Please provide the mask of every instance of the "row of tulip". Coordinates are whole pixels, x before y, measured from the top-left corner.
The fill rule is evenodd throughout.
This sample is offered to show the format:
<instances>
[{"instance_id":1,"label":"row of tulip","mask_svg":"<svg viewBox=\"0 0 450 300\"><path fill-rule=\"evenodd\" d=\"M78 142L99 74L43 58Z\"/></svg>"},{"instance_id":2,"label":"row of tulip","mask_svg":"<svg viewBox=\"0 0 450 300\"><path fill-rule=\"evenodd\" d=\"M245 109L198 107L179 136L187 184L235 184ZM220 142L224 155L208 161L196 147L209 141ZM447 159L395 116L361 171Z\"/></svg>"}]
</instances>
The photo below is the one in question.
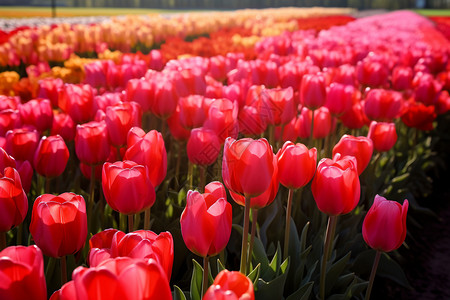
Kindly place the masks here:
<instances>
[{"instance_id":1,"label":"row of tulip","mask_svg":"<svg viewBox=\"0 0 450 300\"><path fill-rule=\"evenodd\" d=\"M262 39L253 47L257 58L248 61L243 53L177 59L151 68L141 55L123 54L119 60L87 60L82 63L83 84L66 83L60 78L37 79L31 92L1 96L0 135L3 200L0 241L3 249L0 268L27 269L14 278L1 271L5 283L0 290L7 297L29 285L38 300L46 298L45 280L54 299L85 299L93 296L126 299L169 298L184 299L188 288L190 299L215 299L232 291L240 298L306 298L315 293L322 298L359 295L366 289L369 298L375 270L368 281L363 279L364 268L375 254L365 249L362 240L376 250L374 270L379 261L391 267L397 265L380 254L400 248L406 237L406 218L410 197L401 204L375 194L380 193L402 199L390 182L402 183L417 157L417 151L427 152L425 131L433 129L435 118L449 109L447 68L449 42L438 33L429 21L412 13L398 12L359 20L318 32L301 30ZM186 260L203 257L203 269L197 262L186 272ZM45 65L31 68L38 75L50 71ZM60 258L61 271L56 270L53 258ZM44 278L42 252L45 256L46 273ZM38 246L15 246L32 242ZM159 52L150 52L157 62ZM209 264L217 254L217 265ZM287 198L285 213L281 202ZM410 133L417 137L409 144ZM66 283L68 272L73 279ZM217 275L214 284L210 273ZM343 134L350 129L355 135ZM188 254L185 246L196 256Z\"/></svg>"}]
</instances>

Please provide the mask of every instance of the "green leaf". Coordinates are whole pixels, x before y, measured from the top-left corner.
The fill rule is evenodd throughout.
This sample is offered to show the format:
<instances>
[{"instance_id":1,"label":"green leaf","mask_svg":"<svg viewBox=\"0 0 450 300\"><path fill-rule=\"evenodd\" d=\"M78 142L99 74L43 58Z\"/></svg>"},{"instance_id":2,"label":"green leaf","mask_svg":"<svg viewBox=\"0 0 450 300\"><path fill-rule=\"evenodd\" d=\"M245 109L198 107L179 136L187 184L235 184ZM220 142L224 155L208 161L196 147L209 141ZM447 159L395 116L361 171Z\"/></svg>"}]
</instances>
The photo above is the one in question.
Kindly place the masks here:
<instances>
[{"instance_id":1,"label":"green leaf","mask_svg":"<svg viewBox=\"0 0 450 300\"><path fill-rule=\"evenodd\" d=\"M263 274L267 272L269 268L269 261L261 240L259 238L255 237L254 241L253 252L253 260L255 264L256 265L260 264L260 273Z\"/></svg>"},{"instance_id":2,"label":"green leaf","mask_svg":"<svg viewBox=\"0 0 450 300\"><path fill-rule=\"evenodd\" d=\"M388 256L385 252L381 257L380 261L378 266L376 275L392 280L406 288L412 288L409 283L407 278L404 272L399 264ZM373 263L376 253L373 249L370 249L360 253L356 258L353 264L352 270L356 273L362 276L364 275L368 278L372 268Z\"/></svg>"},{"instance_id":3,"label":"green leaf","mask_svg":"<svg viewBox=\"0 0 450 300\"><path fill-rule=\"evenodd\" d=\"M217 259L217 267L218 273L219 273L224 270L226 269L224 265L222 263L220 259Z\"/></svg>"},{"instance_id":4,"label":"green leaf","mask_svg":"<svg viewBox=\"0 0 450 300\"><path fill-rule=\"evenodd\" d=\"M255 285L259 277L260 271L260 264L258 264L247 276L252 282Z\"/></svg>"},{"instance_id":5,"label":"green leaf","mask_svg":"<svg viewBox=\"0 0 450 300\"><path fill-rule=\"evenodd\" d=\"M314 283L315 282L308 282L302 286L296 291L292 294L285 299L287 300L305 300L309 299Z\"/></svg>"},{"instance_id":6,"label":"green leaf","mask_svg":"<svg viewBox=\"0 0 450 300\"><path fill-rule=\"evenodd\" d=\"M346 267L351 254L351 252L348 252L347 254L335 263L331 265L332 266L328 268L326 276L325 293L328 294L336 283L338 279Z\"/></svg>"},{"instance_id":7,"label":"green leaf","mask_svg":"<svg viewBox=\"0 0 450 300\"><path fill-rule=\"evenodd\" d=\"M268 299L268 300L279 299L283 298L284 287L289 267L289 258L287 258L280 267L281 275L268 282L259 277L256 285L255 294L255 298L263 300Z\"/></svg>"},{"instance_id":8,"label":"green leaf","mask_svg":"<svg viewBox=\"0 0 450 300\"><path fill-rule=\"evenodd\" d=\"M202 283L203 269L198 262L194 259L193 260L193 271L191 279L190 290L190 296L191 300L201 300L202 296Z\"/></svg>"},{"instance_id":9,"label":"green leaf","mask_svg":"<svg viewBox=\"0 0 450 300\"><path fill-rule=\"evenodd\" d=\"M174 285L173 298L173 300L186 300L186 297L183 291L176 285Z\"/></svg>"}]
</instances>

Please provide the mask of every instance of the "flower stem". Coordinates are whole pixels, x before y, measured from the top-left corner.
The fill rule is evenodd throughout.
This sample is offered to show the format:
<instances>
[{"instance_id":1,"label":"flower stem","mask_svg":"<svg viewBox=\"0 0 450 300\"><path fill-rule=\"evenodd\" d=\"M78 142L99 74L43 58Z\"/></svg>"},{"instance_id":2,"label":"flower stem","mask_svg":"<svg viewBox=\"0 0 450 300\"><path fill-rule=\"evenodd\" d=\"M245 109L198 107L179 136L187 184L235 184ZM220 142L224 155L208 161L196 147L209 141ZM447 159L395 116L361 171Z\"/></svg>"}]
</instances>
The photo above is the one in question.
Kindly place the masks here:
<instances>
[{"instance_id":1,"label":"flower stem","mask_svg":"<svg viewBox=\"0 0 450 300\"><path fill-rule=\"evenodd\" d=\"M119 220L120 224L119 227L121 231L126 232L127 226L127 218L125 214L119 213Z\"/></svg>"},{"instance_id":2,"label":"flower stem","mask_svg":"<svg viewBox=\"0 0 450 300\"><path fill-rule=\"evenodd\" d=\"M252 258L252 254L253 250L254 240L257 224L258 209L254 208L251 209L252 217L252 221L251 234L249 248L248 252L247 270L250 270L250 265Z\"/></svg>"},{"instance_id":3,"label":"flower stem","mask_svg":"<svg viewBox=\"0 0 450 300\"><path fill-rule=\"evenodd\" d=\"M61 286L65 284L67 281L67 271L66 256L62 256L60 259L61 275Z\"/></svg>"},{"instance_id":4,"label":"flower stem","mask_svg":"<svg viewBox=\"0 0 450 300\"><path fill-rule=\"evenodd\" d=\"M202 296L206 293L208 286L208 281L209 269L208 271L209 264L209 260L208 256L205 256L203 259L203 272L202 289Z\"/></svg>"},{"instance_id":5,"label":"flower stem","mask_svg":"<svg viewBox=\"0 0 450 300\"><path fill-rule=\"evenodd\" d=\"M46 194L50 194L50 179L49 177L45 177L46 184L45 185L45 192Z\"/></svg>"},{"instance_id":6,"label":"flower stem","mask_svg":"<svg viewBox=\"0 0 450 300\"><path fill-rule=\"evenodd\" d=\"M191 189L193 188L193 179L194 165L193 163L189 161L188 166L188 180L189 184L188 188Z\"/></svg>"},{"instance_id":7,"label":"flower stem","mask_svg":"<svg viewBox=\"0 0 450 300\"><path fill-rule=\"evenodd\" d=\"M313 141L314 140L313 135L314 122L314 118L315 110L312 110L312 114L311 123L310 132L309 141L308 143L309 147L312 147Z\"/></svg>"},{"instance_id":8,"label":"flower stem","mask_svg":"<svg viewBox=\"0 0 450 300\"><path fill-rule=\"evenodd\" d=\"M334 234L336 226L337 220L337 216L329 216L325 238L324 248L321 268L320 283L320 299L324 300L325 298L325 287L326 269L328 260L331 252L332 244L334 238Z\"/></svg>"},{"instance_id":9,"label":"flower stem","mask_svg":"<svg viewBox=\"0 0 450 300\"><path fill-rule=\"evenodd\" d=\"M0 232L0 251L6 248L6 232Z\"/></svg>"},{"instance_id":10,"label":"flower stem","mask_svg":"<svg viewBox=\"0 0 450 300\"><path fill-rule=\"evenodd\" d=\"M144 215L144 230L150 230L150 221L151 207L149 207L149 208L145 210Z\"/></svg>"},{"instance_id":11,"label":"flower stem","mask_svg":"<svg viewBox=\"0 0 450 300\"><path fill-rule=\"evenodd\" d=\"M288 195L288 199L286 211L286 218L284 246L283 261L284 259L285 261L288 256L289 241L290 229L290 224L292 205L293 194L294 190L290 187Z\"/></svg>"},{"instance_id":12,"label":"flower stem","mask_svg":"<svg viewBox=\"0 0 450 300\"><path fill-rule=\"evenodd\" d=\"M198 167L199 167L200 178L199 187L199 191L203 193L204 191L205 186L206 176L205 168L206 166L199 165Z\"/></svg>"},{"instance_id":13,"label":"flower stem","mask_svg":"<svg viewBox=\"0 0 450 300\"><path fill-rule=\"evenodd\" d=\"M128 232L130 233L134 231L134 216L135 215L131 214L129 215L128 216Z\"/></svg>"},{"instance_id":14,"label":"flower stem","mask_svg":"<svg viewBox=\"0 0 450 300\"><path fill-rule=\"evenodd\" d=\"M366 291L365 300L369 300L370 298L371 291L372 289L375 276L376 272L381 256L381 251L377 251L376 254L373 265L369 280L368 286Z\"/></svg>"},{"instance_id":15,"label":"flower stem","mask_svg":"<svg viewBox=\"0 0 450 300\"><path fill-rule=\"evenodd\" d=\"M245 202L244 221L244 225L242 235L242 240L241 257L240 268L240 272L246 275L247 269L246 271L247 259L247 250L249 222L250 204L251 197L245 196Z\"/></svg>"}]
</instances>

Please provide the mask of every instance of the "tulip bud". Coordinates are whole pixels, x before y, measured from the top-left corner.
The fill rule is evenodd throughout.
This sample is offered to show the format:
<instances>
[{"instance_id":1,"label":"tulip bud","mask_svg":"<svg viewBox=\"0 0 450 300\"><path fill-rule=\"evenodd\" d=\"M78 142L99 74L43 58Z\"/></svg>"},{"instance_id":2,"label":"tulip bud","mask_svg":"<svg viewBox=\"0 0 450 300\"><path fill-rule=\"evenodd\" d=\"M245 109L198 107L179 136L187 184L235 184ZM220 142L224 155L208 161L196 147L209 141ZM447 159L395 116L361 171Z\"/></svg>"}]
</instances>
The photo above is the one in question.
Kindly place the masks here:
<instances>
[{"instance_id":1,"label":"tulip bud","mask_svg":"<svg viewBox=\"0 0 450 300\"><path fill-rule=\"evenodd\" d=\"M203 300L230 299L254 300L254 290L252 282L249 278L240 272L234 271L222 270L216 277L212 285L208 289L204 296L203 295Z\"/></svg>"},{"instance_id":2,"label":"tulip bud","mask_svg":"<svg viewBox=\"0 0 450 300\"><path fill-rule=\"evenodd\" d=\"M0 182L0 232L6 232L23 222L26 216L28 208L28 202L27 197L22 187L19 173L14 169L10 167L6 167L1 175Z\"/></svg>"},{"instance_id":3,"label":"tulip bud","mask_svg":"<svg viewBox=\"0 0 450 300\"><path fill-rule=\"evenodd\" d=\"M339 153L343 156L354 156L357 162L358 176L362 173L370 162L373 152L373 144L372 140L368 138L363 136L355 137L351 135L343 135L338 143L333 147L332 155L334 156Z\"/></svg>"},{"instance_id":4,"label":"tulip bud","mask_svg":"<svg viewBox=\"0 0 450 300\"><path fill-rule=\"evenodd\" d=\"M407 212L409 204L408 200L404 200L403 205L395 201L391 201L376 194L373 204L366 215L362 227L362 232L365 242L372 248L379 251L389 252L395 250L401 246L405 239L407 231L406 228L406 224Z\"/></svg>"},{"instance_id":5,"label":"tulip bud","mask_svg":"<svg viewBox=\"0 0 450 300\"><path fill-rule=\"evenodd\" d=\"M63 173L69 158L69 151L64 141L61 136L57 135L56 136L42 137L34 156L34 167L37 173L43 176L48 177L55 177L60 175Z\"/></svg>"},{"instance_id":6,"label":"tulip bud","mask_svg":"<svg viewBox=\"0 0 450 300\"><path fill-rule=\"evenodd\" d=\"M368 137L372 140L375 151L384 152L389 151L395 144L397 140L397 135L395 127L395 123L387 123L372 121L369 128Z\"/></svg>"}]
</instances>

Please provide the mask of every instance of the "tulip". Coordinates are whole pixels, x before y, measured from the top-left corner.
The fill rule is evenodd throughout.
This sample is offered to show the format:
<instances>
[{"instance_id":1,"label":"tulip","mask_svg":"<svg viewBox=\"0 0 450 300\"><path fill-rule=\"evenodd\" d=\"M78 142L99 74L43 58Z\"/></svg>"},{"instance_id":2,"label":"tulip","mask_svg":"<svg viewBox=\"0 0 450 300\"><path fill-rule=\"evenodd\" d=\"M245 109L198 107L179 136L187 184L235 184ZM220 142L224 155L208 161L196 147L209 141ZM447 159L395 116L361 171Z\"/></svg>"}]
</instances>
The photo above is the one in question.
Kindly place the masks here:
<instances>
[{"instance_id":1,"label":"tulip","mask_svg":"<svg viewBox=\"0 0 450 300\"><path fill-rule=\"evenodd\" d=\"M364 111L367 117L372 120L390 122L399 116L402 110L403 100L402 96L399 92L380 89L371 89L367 94L364 106Z\"/></svg>"},{"instance_id":2,"label":"tulip","mask_svg":"<svg viewBox=\"0 0 450 300\"><path fill-rule=\"evenodd\" d=\"M245 197L244 224L241 257L241 262L240 271L245 274L247 262L247 244L251 198L255 197L260 195L268 189L273 178L274 166L273 151L266 139L255 140L248 138L237 140L228 137L224 146L222 168L222 175L224 183L230 191Z\"/></svg>"},{"instance_id":3,"label":"tulip","mask_svg":"<svg viewBox=\"0 0 450 300\"><path fill-rule=\"evenodd\" d=\"M54 293L50 299L54 300L58 299L77 300L89 299L96 300L111 299L116 300L138 300L155 299L168 300L172 298L169 282L161 266L153 259L144 260L125 257L109 259L96 266L90 268L80 267L76 268L72 275L73 281L68 282L59 290Z\"/></svg>"},{"instance_id":4,"label":"tulip","mask_svg":"<svg viewBox=\"0 0 450 300\"><path fill-rule=\"evenodd\" d=\"M260 110L253 106L249 106L245 105L239 112L238 119L240 132L245 135L258 136L262 134L266 129L267 125L266 118L262 116Z\"/></svg>"},{"instance_id":5,"label":"tulip","mask_svg":"<svg viewBox=\"0 0 450 300\"><path fill-rule=\"evenodd\" d=\"M77 195L73 193L66 192L57 196L49 194L40 195L35 201L33 205L30 228L30 232L35 242L42 250L45 255L53 257L62 257L77 252L83 247L87 234L87 225L86 208L84 199L81 195Z\"/></svg>"},{"instance_id":6,"label":"tulip","mask_svg":"<svg viewBox=\"0 0 450 300\"><path fill-rule=\"evenodd\" d=\"M326 84L324 75L320 73L316 74L307 74L302 77L299 93L300 93L300 100L302 104L311 110L315 110L320 107L324 105L326 101Z\"/></svg>"},{"instance_id":7,"label":"tulip","mask_svg":"<svg viewBox=\"0 0 450 300\"><path fill-rule=\"evenodd\" d=\"M77 156L80 161L84 163L92 166L104 163L110 155L110 145L108 139L106 124L105 122L98 122L93 121L81 125L77 125L76 129L75 144L75 151Z\"/></svg>"},{"instance_id":8,"label":"tulip","mask_svg":"<svg viewBox=\"0 0 450 300\"><path fill-rule=\"evenodd\" d=\"M132 161L117 161L119 162L111 163L107 162L103 165L102 176L102 185L105 199L109 206L114 210L127 215L138 213L152 206L155 201L155 190L149 176L148 168L146 166L140 165Z\"/></svg>"},{"instance_id":9,"label":"tulip","mask_svg":"<svg viewBox=\"0 0 450 300\"><path fill-rule=\"evenodd\" d=\"M358 176L362 173L368 165L371 159L373 152L373 143L371 139L363 136L355 137L351 135L343 135L340 140L333 148L332 153L333 157L338 153L340 153L342 157L345 156L355 156L357 163Z\"/></svg>"},{"instance_id":10,"label":"tulip","mask_svg":"<svg viewBox=\"0 0 450 300\"><path fill-rule=\"evenodd\" d=\"M111 144L117 147L121 147L121 146L126 144L127 136L130 129L135 126L140 126L142 122L142 112L139 107L138 111L134 111L132 104L126 102L114 106L110 106L106 108L106 113L105 120L109 138Z\"/></svg>"},{"instance_id":11,"label":"tulip","mask_svg":"<svg viewBox=\"0 0 450 300\"><path fill-rule=\"evenodd\" d=\"M401 119L404 124L409 127L414 128L425 131L432 130L434 127L433 122L437 116L434 106L425 106L424 104L416 102L409 102L406 106L405 112L402 114Z\"/></svg>"},{"instance_id":12,"label":"tulip","mask_svg":"<svg viewBox=\"0 0 450 300\"><path fill-rule=\"evenodd\" d=\"M406 225L407 212L409 204L408 200L404 200L403 205L395 201L391 201L381 196L376 195L373 204L365 216L362 227L362 232L364 240L369 246L377 251L369 281L369 284L366 293L366 299L369 299L376 271L380 258L382 252L389 252L398 249L403 243L407 234Z\"/></svg>"},{"instance_id":13,"label":"tulip","mask_svg":"<svg viewBox=\"0 0 450 300\"><path fill-rule=\"evenodd\" d=\"M249 278L240 272L234 271L222 270L216 277L212 285L208 289L206 293L203 297L203 300L223 300L227 299L246 300L254 300L254 290L252 282Z\"/></svg>"},{"instance_id":14,"label":"tulip","mask_svg":"<svg viewBox=\"0 0 450 300\"><path fill-rule=\"evenodd\" d=\"M89 263L91 267L95 267L107 259L119 257L144 258L144 259L153 258L163 267L168 279L170 279L172 269L174 252L172 235L168 232L163 232L158 235L152 231L146 230L139 230L126 234L121 231L114 229L108 229L94 235L89 241L90 249L88 257Z\"/></svg>"},{"instance_id":15,"label":"tulip","mask_svg":"<svg viewBox=\"0 0 450 300\"><path fill-rule=\"evenodd\" d=\"M178 102L178 95L175 86L172 81L166 79L154 83L154 98L150 108L151 112L156 116L164 120L166 119L175 112Z\"/></svg>"},{"instance_id":16,"label":"tulip","mask_svg":"<svg viewBox=\"0 0 450 300\"><path fill-rule=\"evenodd\" d=\"M401 66L397 66L393 69L392 74L392 85L393 89L400 91L405 90L407 90L411 88L413 77L413 70L409 67Z\"/></svg>"},{"instance_id":17,"label":"tulip","mask_svg":"<svg viewBox=\"0 0 450 300\"><path fill-rule=\"evenodd\" d=\"M58 105L65 113L69 114L73 121L78 124L89 121L93 118L95 113L94 109L93 92L93 88L89 85L83 85L65 84L61 90L58 100Z\"/></svg>"},{"instance_id":18,"label":"tulip","mask_svg":"<svg viewBox=\"0 0 450 300\"><path fill-rule=\"evenodd\" d=\"M7 231L23 222L27 214L28 206L28 202L27 197L22 187L19 173L14 168L6 167L1 174L0 183L0 249L3 249L6 245L6 238L5 234Z\"/></svg>"},{"instance_id":19,"label":"tulip","mask_svg":"<svg viewBox=\"0 0 450 300\"><path fill-rule=\"evenodd\" d=\"M430 74L419 72L415 76L412 83L414 90L414 97L417 102L420 102L426 105L432 105L436 104L440 92L443 86Z\"/></svg>"},{"instance_id":20,"label":"tulip","mask_svg":"<svg viewBox=\"0 0 450 300\"><path fill-rule=\"evenodd\" d=\"M226 201L226 193L223 185L217 182L209 183L205 188L205 193L201 194L196 191L189 190L187 195L186 206L181 215L180 222L183 239L187 247L194 253L204 258L203 287L203 295L206 291L208 275L208 256L214 256L224 249L230 239L232 220L232 211L231 204Z\"/></svg>"},{"instance_id":21,"label":"tulip","mask_svg":"<svg viewBox=\"0 0 450 300\"><path fill-rule=\"evenodd\" d=\"M50 100L53 107L57 107L58 105L58 94L60 89L63 88L64 83L62 79L60 78L44 78L38 82L39 87L38 92L38 97L41 98L49 99Z\"/></svg>"},{"instance_id":22,"label":"tulip","mask_svg":"<svg viewBox=\"0 0 450 300\"><path fill-rule=\"evenodd\" d=\"M34 171L32 166L30 162L28 161L17 161L17 165L16 169L19 173L22 186L26 194L30 192L32 181Z\"/></svg>"},{"instance_id":23,"label":"tulip","mask_svg":"<svg viewBox=\"0 0 450 300\"><path fill-rule=\"evenodd\" d=\"M146 133L140 127L134 127L130 129L127 138L127 149L124 155L124 159L133 161L137 163L148 167L149 178L153 186L156 187L160 185L166 176L167 168L167 154L163 138L160 132L152 130Z\"/></svg>"},{"instance_id":24,"label":"tulip","mask_svg":"<svg viewBox=\"0 0 450 300\"><path fill-rule=\"evenodd\" d=\"M58 135L54 136L42 137L34 156L34 167L37 173L48 178L58 176L62 174L67 164L69 157L69 151L62 137Z\"/></svg>"},{"instance_id":25,"label":"tulip","mask_svg":"<svg viewBox=\"0 0 450 300\"><path fill-rule=\"evenodd\" d=\"M34 128L24 127L8 131L6 134L6 141L5 150L18 161L18 160L22 161L29 160L32 164L33 160L34 154L39 142L40 136L38 132Z\"/></svg>"},{"instance_id":26,"label":"tulip","mask_svg":"<svg viewBox=\"0 0 450 300\"><path fill-rule=\"evenodd\" d=\"M329 87L325 104L324 105L328 108L330 112L333 116L338 117L342 115L350 109L352 105L354 91L354 87L351 85L345 85L337 83L332 83Z\"/></svg>"},{"instance_id":27,"label":"tulip","mask_svg":"<svg viewBox=\"0 0 450 300\"><path fill-rule=\"evenodd\" d=\"M284 125L290 122L296 113L295 105L294 100L294 95L292 87L289 87L285 89L266 89L268 97L264 99L264 107L268 116L268 122L273 125Z\"/></svg>"},{"instance_id":28,"label":"tulip","mask_svg":"<svg viewBox=\"0 0 450 300\"><path fill-rule=\"evenodd\" d=\"M192 130L187 145L187 154L189 159L192 163L205 166L210 165L215 162L220 152L220 143L218 138L216 134L213 130L201 127Z\"/></svg>"},{"instance_id":29,"label":"tulip","mask_svg":"<svg viewBox=\"0 0 450 300\"><path fill-rule=\"evenodd\" d=\"M179 105L178 105L175 111L167 120L167 124L168 124L171 135L178 141L185 141L189 138L190 132L190 130L188 130L184 127L181 124L180 118L179 116L180 112L180 108Z\"/></svg>"},{"instance_id":30,"label":"tulip","mask_svg":"<svg viewBox=\"0 0 450 300\"><path fill-rule=\"evenodd\" d=\"M178 103L179 107L179 119L182 126L186 128L191 129L202 126L206 118L206 113L203 108L203 102L204 97L200 95L188 95L190 96L180 98Z\"/></svg>"},{"instance_id":31,"label":"tulip","mask_svg":"<svg viewBox=\"0 0 450 300\"><path fill-rule=\"evenodd\" d=\"M368 55L367 57L357 63L356 68L356 73L358 81L363 85L373 87L380 87L385 85L387 81L389 73L389 70L387 65L384 61L380 61L380 59L374 55Z\"/></svg>"},{"instance_id":32,"label":"tulip","mask_svg":"<svg viewBox=\"0 0 450 300\"><path fill-rule=\"evenodd\" d=\"M74 140L76 133L76 129L75 124L69 115L61 112L59 113L55 113L53 119L50 135L57 135L59 134L66 142Z\"/></svg>"},{"instance_id":33,"label":"tulip","mask_svg":"<svg viewBox=\"0 0 450 300\"><path fill-rule=\"evenodd\" d=\"M215 131L221 143L223 143L227 137L237 138L238 132L238 106L236 102L231 102L231 100L226 99L217 99L212 102L209 108L207 117L204 124L204 127Z\"/></svg>"},{"instance_id":34,"label":"tulip","mask_svg":"<svg viewBox=\"0 0 450 300\"><path fill-rule=\"evenodd\" d=\"M0 252L0 299L16 300L27 299L46 300L47 296L46 283L44 275L44 262L41 250L36 245L32 245L27 247L23 246L11 246Z\"/></svg>"},{"instance_id":35,"label":"tulip","mask_svg":"<svg viewBox=\"0 0 450 300\"><path fill-rule=\"evenodd\" d=\"M372 140L374 149L379 152L385 152L390 150L395 144L397 140L397 135L394 123L388 123L372 121L370 125L369 131L367 137Z\"/></svg>"},{"instance_id":36,"label":"tulip","mask_svg":"<svg viewBox=\"0 0 450 300\"><path fill-rule=\"evenodd\" d=\"M6 109L0 111L0 136L5 136L6 132L15 128L19 128L22 124L19 112L18 110Z\"/></svg>"},{"instance_id":37,"label":"tulip","mask_svg":"<svg viewBox=\"0 0 450 300\"><path fill-rule=\"evenodd\" d=\"M284 252L284 257L286 260L288 253L290 223L293 194L294 190L305 186L312 178L315 172L317 159L317 152L316 148L309 149L301 143L294 144L288 140L278 152L276 156L280 183L289 189L287 208L285 233Z\"/></svg>"},{"instance_id":38,"label":"tulip","mask_svg":"<svg viewBox=\"0 0 450 300\"><path fill-rule=\"evenodd\" d=\"M52 107L50 101L46 99L33 99L19 106L19 111L22 123L34 126L39 132L43 132L48 129L52 128L53 114Z\"/></svg>"},{"instance_id":39,"label":"tulip","mask_svg":"<svg viewBox=\"0 0 450 300\"><path fill-rule=\"evenodd\" d=\"M353 105L350 110L349 110L340 117L340 119L343 125L350 129L357 129L361 128L366 125L370 124L370 120L367 117L364 111L364 102L358 102L354 104Z\"/></svg>"},{"instance_id":40,"label":"tulip","mask_svg":"<svg viewBox=\"0 0 450 300\"><path fill-rule=\"evenodd\" d=\"M132 79L127 82L126 89L126 93L127 101L131 102L132 101L139 103L145 113L147 111L150 109L151 102L153 98L153 92L151 84L148 80L140 79Z\"/></svg>"},{"instance_id":41,"label":"tulip","mask_svg":"<svg viewBox=\"0 0 450 300\"><path fill-rule=\"evenodd\" d=\"M0 147L0 170L4 170L7 167L16 168L16 162L14 158L7 153L4 149Z\"/></svg>"},{"instance_id":42,"label":"tulip","mask_svg":"<svg viewBox=\"0 0 450 300\"><path fill-rule=\"evenodd\" d=\"M305 107L303 107L296 126L298 129L298 136L301 138L311 138L311 131L314 139L324 138L329 135L332 129L332 117L327 107L321 107L315 111L312 111ZM317 126L312 127L314 122ZM314 121L311 120L314 119Z\"/></svg>"},{"instance_id":43,"label":"tulip","mask_svg":"<svg viewBox=\"0 0 450 300\"><path fill-rule=\"evenodd\" d=\"M327 158L322 159L319 163L311 187L312 194L320 211L329 215L325 238L322 262L321 266L320 285L319 289L321 299L325 298L325 278L327 263L332 251L332 242L334 238L338 215L346 214L355 208L359 201L360 195L360 184L358 174L356 158L352 156L345 156L341 158L341 154L336 154L332 160Z\"/></svg>"}]
</instances>

